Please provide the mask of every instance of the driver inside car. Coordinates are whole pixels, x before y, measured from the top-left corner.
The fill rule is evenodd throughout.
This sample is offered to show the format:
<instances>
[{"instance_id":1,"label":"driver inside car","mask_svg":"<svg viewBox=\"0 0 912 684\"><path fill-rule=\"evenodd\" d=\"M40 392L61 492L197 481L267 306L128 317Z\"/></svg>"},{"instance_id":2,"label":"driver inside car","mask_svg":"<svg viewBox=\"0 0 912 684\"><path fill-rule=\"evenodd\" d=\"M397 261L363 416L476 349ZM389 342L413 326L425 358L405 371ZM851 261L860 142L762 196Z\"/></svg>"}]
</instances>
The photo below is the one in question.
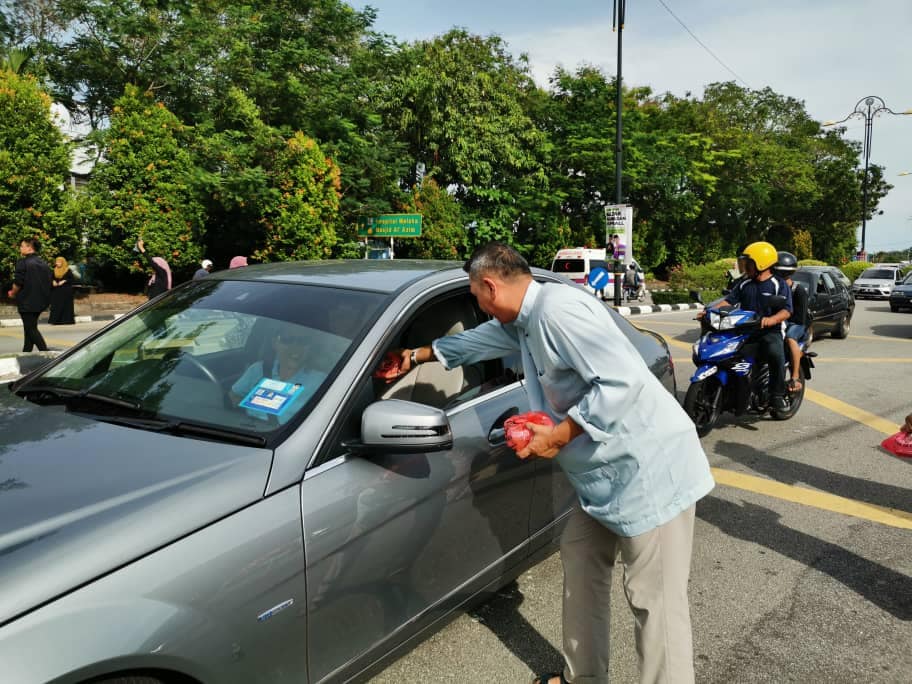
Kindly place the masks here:
<instances>
[{"instance_id":1,"label":"driver inside car","mask_svg":"<svg viewBox=\"0 0 912 684\"><path fill-rule=\"evenodd\" d=\"M273 341L271 358L253 362L229 390L233 404L243 407L249 416L266 421L271 414L277 416L279 423L284 423L312 396L326 378L326 374L304 365L313 348L305 335L291 331L282 331Z\"/></svg>"}]
</instances>

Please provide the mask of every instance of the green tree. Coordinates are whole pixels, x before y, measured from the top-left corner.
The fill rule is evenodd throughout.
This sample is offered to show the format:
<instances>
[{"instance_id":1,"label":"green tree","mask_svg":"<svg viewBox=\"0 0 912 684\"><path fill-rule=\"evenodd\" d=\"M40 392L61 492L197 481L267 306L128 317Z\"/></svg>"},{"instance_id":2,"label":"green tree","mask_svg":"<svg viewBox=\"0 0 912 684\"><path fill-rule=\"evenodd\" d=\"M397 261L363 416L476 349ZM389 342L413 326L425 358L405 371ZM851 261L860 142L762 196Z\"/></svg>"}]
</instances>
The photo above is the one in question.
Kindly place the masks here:
<instances>
[{"instance_id":1,"label":"green tree","mask_svg":"<svg viewBox=\"0 0 912 684\"><path fill-rule=\"evenodd\" d=\"M285 147L277 153L274 170L274 182L280 193L279 203L268 209L263 218L264 240L262 247L254 252L254 258L267 261L328 258L337 240L335 228L338 218L340 180L338 167L324 155L315 141L299 132L286 141Z\"/></svg>"},{"instance_id":2,"label":"green tree","mask_svg":"<svg viewBox=\"0 0 912 684\"><path fill-rule=\"evenodd\" d=\"M466 211L466 219L477 221L480 230L491 236L511 239L522 219L523 201L531 189L544 187L546 178L540 152L547 141L526 112L526 103L536 90L524 60L514 60L507 52L503 41L496 36L481 38L455 28L441 37L407 46L397 57L399 67L391 78L380 107L388 127L406 144L413 171L403 180L406 186L414 185L419 164L442 187L451 189Z\"/></svg>"},{"instance_id":3,"label":"green tree","mask_svg":"<svg viewBox=\"0 0 912 684\"><path fill-rule=\"evenodd\" d=\"M460 206L452 196L432 179L425 178L420 187L414 190L403 210L409 213L418 213L422 215L422 235L418 238L398 241L396 249L397 256L408 258L458 260L465 254L466 231L463 224Z\"/></svg>"},{"instance_id":4,"label":"green tree","mask_svg":"<svg viewBox=\"0 0 912 684\"><path fill-rule=\"evenodd\" d=\"M89 185L93 214L88 233L88 251L90 256L121 271L140 272L145 268L133 250L136 240L143 237L150 253L167 259L172 268L189 270L200 259L203 227L203 207L195 195L192 183L194 168L191 156L187 149L187 132L178 119L148 92L142 92L134 86L129 86L114 107L110 126L100 137L104 155L95 168Z\"/></svg>"},{"instance_id":5,"label":"green tree","mask_svg":"<svg viewBox=\"0 0 912 684\"><path fill-rule=\"evenodd\" d=\"M63 207L69 165L69 152L61 134L52 121L49 96L41 90L33 77L18 75L8 70L0 70L0 239L3 270L9 272L18 257L18 245L22 238L29 235L38 235L49 252L56 250L56 235L51 217Z\"/></svg>"}]
</instances>

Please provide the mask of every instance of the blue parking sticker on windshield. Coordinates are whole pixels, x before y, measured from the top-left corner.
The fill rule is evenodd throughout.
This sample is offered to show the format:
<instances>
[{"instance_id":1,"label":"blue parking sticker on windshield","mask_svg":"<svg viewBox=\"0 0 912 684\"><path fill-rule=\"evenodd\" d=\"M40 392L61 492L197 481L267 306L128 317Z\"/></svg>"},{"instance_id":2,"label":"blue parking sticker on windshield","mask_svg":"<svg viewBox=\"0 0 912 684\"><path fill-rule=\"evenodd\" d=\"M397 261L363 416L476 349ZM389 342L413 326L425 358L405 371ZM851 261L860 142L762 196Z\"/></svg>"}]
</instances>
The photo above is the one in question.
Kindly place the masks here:
<instances>
[{"instance_id":1,"label":"blue parking sticker on windshield","mask_svg":"<svg viewBox=\"0 0 912 684\"><path fill-rule=\"evenodd\" d=\"M294 399L303 389L303 385L299 383L288 383L278 380L267 378L263 378L244 398L239 405L244 408L269 414L279 416L290 406Z\"/></svg>"}]
</instances>

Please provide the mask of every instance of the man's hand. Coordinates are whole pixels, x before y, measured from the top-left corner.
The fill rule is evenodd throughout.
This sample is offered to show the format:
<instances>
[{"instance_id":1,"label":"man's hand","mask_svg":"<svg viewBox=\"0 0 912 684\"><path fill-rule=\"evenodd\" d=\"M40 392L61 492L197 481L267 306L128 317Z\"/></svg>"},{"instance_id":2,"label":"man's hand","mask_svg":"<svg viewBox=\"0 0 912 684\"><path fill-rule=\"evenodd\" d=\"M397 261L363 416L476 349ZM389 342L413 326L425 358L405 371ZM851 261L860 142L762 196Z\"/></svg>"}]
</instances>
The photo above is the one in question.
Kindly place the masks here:
<instances>
[{"instance_id":1,"label":"man's hand","mask_svg":"<svg viewBox=\"0 0 912 684\"><path fill-rule=\"evenodd\" d=\"M912 412L905 418L905 423L899 427L901 431L908 434L912 434Z\"/></svg>"},{"instance_id":2,"label":"man's hand","mask_svg":"<svg viewBox=\"0 0 912 684\"><path fill-rule=\"evenodd\" d=\"M137 248L141 253L145 253L144 243L143 239L139 237L136 244Z\"/></svg>"},{"instance_id":3,"label":"man's hand","mask_svg":"<svg viewBox=\"0 0 912 684\"><path fill-rule=\"evenodd\" d=\"M8 298L12 300L13 299L15 299L15 291L11 289L7 293Z\"/></svg>"},{"instance_id":4,"label":"man's hand","mask_svg":"<svg viewBox=\"0 0 912 684\"><path fill-rule=\"evenodd\" d=\"M555 430L556 426L551 426L541 425L534 423L526 423L526 427L532 434L532 438L528 445L517 452L517 456L522 459L526 459L530 456L536 456L544 458L553 458L560 452L560 446L556 446L552 441L552 437Z\"/></svg>"}]
</instances>

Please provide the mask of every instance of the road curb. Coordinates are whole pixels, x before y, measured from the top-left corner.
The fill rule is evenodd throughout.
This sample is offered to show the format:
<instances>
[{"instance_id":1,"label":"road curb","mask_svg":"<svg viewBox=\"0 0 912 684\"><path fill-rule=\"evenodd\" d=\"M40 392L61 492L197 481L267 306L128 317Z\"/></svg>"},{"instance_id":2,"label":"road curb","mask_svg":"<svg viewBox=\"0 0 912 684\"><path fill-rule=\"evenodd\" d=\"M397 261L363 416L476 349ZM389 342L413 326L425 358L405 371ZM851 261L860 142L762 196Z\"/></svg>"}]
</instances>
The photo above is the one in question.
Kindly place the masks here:
<instances>
[{"instance_id":1,"label":"road curb","mask_svg":"<svg viewBox=\"0 0 912 684\"><path fill-rule=\"evenodd\" d=\"M108 321L115 320L126 314L122 313L116 313L114 314L108 314L84 316L75 316L74 323L85 323L99 321ZM0 328L7 327L22 327L22 322L20 318L14 319L0 319ZM47 318L39 319L39 324L48 324Z\"/></svg>"},{"instance_id":2,"label":"road curb","mask_svg":"<svg viewBox=\"0 0 912 684\"><path fill-rule=\"evenodd\" d=\"M638 315L652 313L666 312L687 310L702 309L703 305L696 303L681 303L677 304L646 305L642 306L617 306L611 305L617 312L623 316Z\"/></svg>"},{"instance_id":3,"label":"road curb","mask_svg":"<svg viewBox=\"0 0 912 684\"><path fill-rule=\"evenodd\" d=\"M21 353L14 356L0 357L0 383L9 382L29 373L42 366L58 356L62 352L56 351L48 351L46 352Z\"/></svg>"}]
</instances>

